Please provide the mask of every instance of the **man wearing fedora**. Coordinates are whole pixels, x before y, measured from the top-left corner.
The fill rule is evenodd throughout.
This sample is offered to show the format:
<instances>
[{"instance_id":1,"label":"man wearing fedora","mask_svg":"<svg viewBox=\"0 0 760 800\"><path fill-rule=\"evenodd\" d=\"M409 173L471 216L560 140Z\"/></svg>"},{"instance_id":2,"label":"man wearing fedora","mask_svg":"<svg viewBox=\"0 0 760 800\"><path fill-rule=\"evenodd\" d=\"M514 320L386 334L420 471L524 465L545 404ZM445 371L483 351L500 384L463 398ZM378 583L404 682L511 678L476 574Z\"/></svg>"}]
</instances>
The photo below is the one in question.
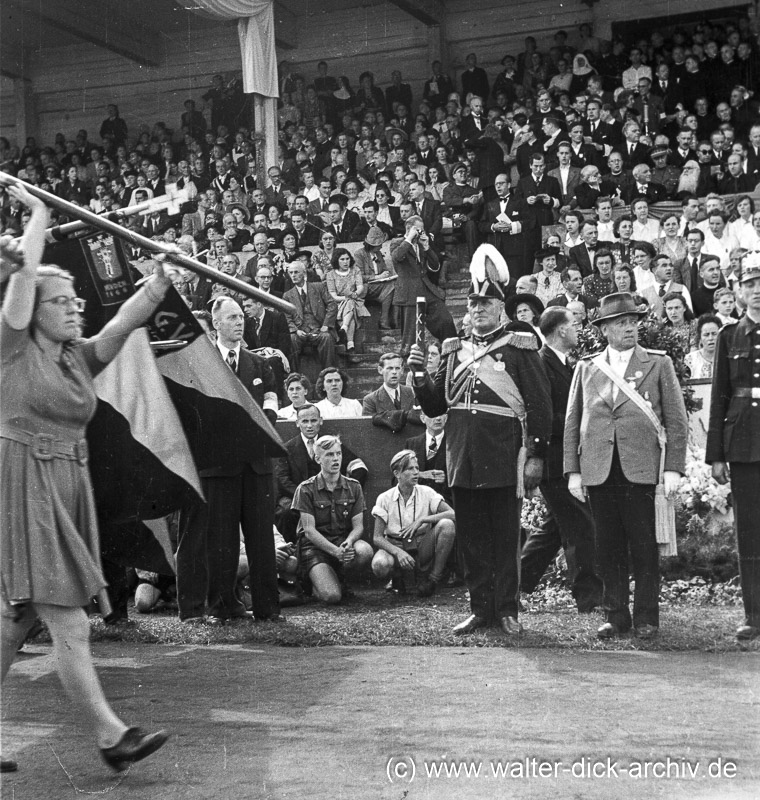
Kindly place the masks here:
<instances>
[{"instance_id":1,"label":"man wearing fedora","mask_svg":"<svg viewBox=\"0 0 760 800\"><path fill-rule=\"evenodd\" d=\"M632 625L639 638L653 638L659 631L659 557L655 531L655 489L660 479L661 456L660 437L644 405L654 413L664 434L664 490L669 495L676 491L685 463L688 422L681 391L671 359L661 351L647 350L638 345L638 322L646 313L638 311L632 294L616 292L602 299L596 323L609 344L601 354L581 360L575 372L568 403L564 444L564 470L568 478L568 490L580 501L588 500L595 523L599 574L604 583L603 604L606 609L606 623L598 629L598 638L609 639L629 631ZM629 550L635 583L632 617L629 607ZM644 402L628 395L634 391Z\"/></svg>"},{"instance_id":2,"label":"man wearing fedora","mask_svg":"<svg viewBox=\"0 0 760 800\"><path fill-rule=\"evenodd\" d=\"M721 484L731 481L745 621L736 631L737 639L745 641L760 637L760 539L757 522L760 517L760 376L760 253L752 252L743 257L738 278L737 290L746 308L745 316L736 324L724 327L719 334L714 364L709 427L706 448L706 461L712 464L712 476Z\"/></svg>"},{"instance_id":3,"label":"man wearing fedora","mask_svg":"<svg viewBox=\"0 0 760 800\"><path fill-rule=\"evenodd\" d=\"M361 272L364 286L364 297L365 303L376 303L380 305L381 309L380 329L390 329L394 327L392 319L392 306L396 281L396 273L391 261L386 261L382 253L381 248L387 237L379 227L369 227L364 240L364 246L356 251L354 255L355 261Z\"/></svg>"},{"instance_id":4,"label":"man wearing fedora","mask_svg":"<svg viewBox=\"0 0 760 800\"><path fill-rule=\"evenodd\" d=\"M473 281L467 304L473 327L471 335L464 339L454 338L443 341L441 364L433 380L424 370L424 352L413 344L407 364L414 373L413 386L424 413L429 417L448 414L445 430L447 475L457 513L457 534L464 562L464 575L470 594L471 615L453 629L455 635L466 635L486 626L497 625L510 636L523 632L518 620L521 499L525 492L537 486L543 473L543 462L551 433L552 411L548 380L537 352L538 346L532 334L506 331L501 319L504 308L504 292L510 276L506 263L494 246L486 244L477 249L470 268Z\"/></svg>"}]
</instances>

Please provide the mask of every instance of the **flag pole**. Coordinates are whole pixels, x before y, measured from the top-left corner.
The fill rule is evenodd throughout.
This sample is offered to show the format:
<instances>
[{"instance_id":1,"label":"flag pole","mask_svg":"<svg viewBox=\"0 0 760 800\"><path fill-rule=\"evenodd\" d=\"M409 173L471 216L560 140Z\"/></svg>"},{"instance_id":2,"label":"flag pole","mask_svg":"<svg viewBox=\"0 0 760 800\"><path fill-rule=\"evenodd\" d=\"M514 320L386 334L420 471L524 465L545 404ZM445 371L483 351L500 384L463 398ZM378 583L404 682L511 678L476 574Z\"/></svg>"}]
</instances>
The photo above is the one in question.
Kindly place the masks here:
<instances>
[{"instance_id":1,"label":"flag pole","mask_svg":"<svg viewBox=\"0 0 760 800\"><path fill-rule=\"evenodd\" d=\"M95 228L105 231L138 247L159 254L164 254L168 260L193 272L225 286L243 295L273 307L287 314L295 313L296 309L292 304L205 264L183 254L176 252L173 245L155 241L122 226L105 217L100 216L87 209L69 202L36 186L28 184L5 172L0 171L0 182L9 185L20 185L30 193L50 206Z\"/></svg>"}]
</instances>

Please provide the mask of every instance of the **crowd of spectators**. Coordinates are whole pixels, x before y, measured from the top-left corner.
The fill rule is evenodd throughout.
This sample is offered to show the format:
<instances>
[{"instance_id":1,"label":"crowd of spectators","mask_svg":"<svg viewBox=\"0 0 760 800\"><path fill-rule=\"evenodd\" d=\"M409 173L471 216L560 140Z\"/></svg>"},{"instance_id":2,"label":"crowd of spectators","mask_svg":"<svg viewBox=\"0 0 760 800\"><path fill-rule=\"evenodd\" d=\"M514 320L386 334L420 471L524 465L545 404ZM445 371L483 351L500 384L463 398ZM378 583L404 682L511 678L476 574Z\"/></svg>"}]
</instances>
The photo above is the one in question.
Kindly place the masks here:
<instances>
[{"instance_id":1,"label":"crowd of spectators","mask_svg":"<svg viewBox=\"0 0 760 800\"><path fill-rule=\"evenodd\" d=\"M470 257L484 240L494 245L510 266L507 312L511 320L528 324L540 340L539 318L546 306L567 305L583 328L605 294L630 290L640 306L682 334L692 376L709 377L717 330L740 317L732 287L735 267L747 251L760 249L760 215L753 198L760 187L760 120L755 89L760 83L760 50L755 20L740 17L723 26L704 21L665 37L657 30L637 41L603 41L582 24L575 48L562 30L544 52L529 35L522 53L505 55L498 75L488 75L471 53L457 82L436 61L419 97L397 69L383 90L369 71L360 74L356 92L348 76L333 77L325 60L310 77L281 64L278 155L262 183L256 169L260 141L240 116L237 86L216 75L200 110L188 99L176 130L161 122L131 132L113 104L94 143L84 129L70 139L60 132L50 146L29 139L20 150L0 137L0 166L28 182L102 215L165 195L171 186L186 192L181 214L160 208L121 217L122 224L153 238L175 243L190 255L292 303L297 312L289 317L204 278L182 271L175 285L214 337L212 308L222 295L237 300L245 313L244 344L273 361L283 419L296 420L303 435L303 419L366 416L396 432L409 422L425 423L401 379L413 315L398 295L409 288L401 268L409 261L421 264L433 292L445 287L451 260L445 237L458 238ZM347 396L349 378L338 359L355 364L357 334L373 303L381 307L381 329L407 322L398 350L380 363L383 386L360 402ZM366 567L371 561L350 526L340 534L350 546L324 545L332 560L309 554L309 570L318 566L318 592L331 602L340 597L340 585L321 568L353 560ZM434 501L429 514L435 542L426 549L425 590L440 579L454 533L448 506ZM378 575L391 575L389 553L408 568L409 560L387 544L391 521L385 508L375 537L382 555L372 561ZM26 221L20 208L4 195L0 217L3 231L20 231ZM312 461L327 481L341 446L328 439ZM407 453L393 466L407 501L415 468ZM308 350L322 369L314 396L299 363ZM291 486L285 505L303 510L318 500ZM652 206L671 200L666 214L652 213ZM443 307L440 330L454 326ZM133 248L130 257L137 263L150 255Z\"/></svg>"}]
</instances>

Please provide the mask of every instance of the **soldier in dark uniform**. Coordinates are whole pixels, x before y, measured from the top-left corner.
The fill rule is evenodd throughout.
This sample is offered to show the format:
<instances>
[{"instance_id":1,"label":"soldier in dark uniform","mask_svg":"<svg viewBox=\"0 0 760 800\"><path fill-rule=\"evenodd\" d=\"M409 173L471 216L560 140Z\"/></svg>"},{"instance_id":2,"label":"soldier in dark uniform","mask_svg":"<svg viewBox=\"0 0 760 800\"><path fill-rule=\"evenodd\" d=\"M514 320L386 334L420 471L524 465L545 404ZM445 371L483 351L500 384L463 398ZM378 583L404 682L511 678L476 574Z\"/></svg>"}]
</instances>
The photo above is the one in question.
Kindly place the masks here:
<instances>
[{"instance_id":1,"label":"soldier in dark uniform","mask_svg":"<svg viewBox=\"0 0 760 800\"><path fill-rule=\"evenodd\" d=\"M714 364L709 426L706 450L706 461L712 464L712 476L721 484L731 481L743 600L745 612L745 623L736 630L738 640L750 640L760 636L760 534L757 521L760 515L760 254L754 251L743 258L738 283L738 290L746 308L746 315L735 325L726 326L719 334Z\"/></svg>"},{"instance_id":2,"label":"soldier in dark uniform","mask_svg":"<svg viewBox=\"0 0 760 800\"><path fill-rule=\"evenodd\" d=\"M521 496L541 481L544 459L551 432L552 410L548 381L539 358L533 335L506 331L500 321L504 306L504 289L510 277L503 258L492 245L485 244L476 250L471 267L473 286L467 303L474 329L469 339L445 339L442 348L442 361L434 380L422 374L425 360L421 349L414 344L407 365L415 372L414 387L424 413L432 417L448 412L445 433L448 477L457 514L457 530L465 568L465 578L470 594L471 616L454 628L455 635L468 634L481 627L497 624L508 634L519 634L523 629L518 621Z\"/></svg>"}]
</instances>

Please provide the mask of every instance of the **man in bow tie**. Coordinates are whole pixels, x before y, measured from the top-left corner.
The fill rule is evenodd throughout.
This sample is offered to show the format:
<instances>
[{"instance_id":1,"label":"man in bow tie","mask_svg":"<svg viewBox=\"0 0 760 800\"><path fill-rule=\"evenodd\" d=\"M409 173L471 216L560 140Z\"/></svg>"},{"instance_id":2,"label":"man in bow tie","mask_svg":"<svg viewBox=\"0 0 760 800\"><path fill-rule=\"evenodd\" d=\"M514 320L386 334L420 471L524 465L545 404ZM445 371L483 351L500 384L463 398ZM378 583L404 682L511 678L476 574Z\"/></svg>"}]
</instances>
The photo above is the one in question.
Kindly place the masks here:
<instances>
[{"instance_id":1,"label":"man in bow tie","mask_svg":"<svg viewBox=\"0 0 760 800\"><path fill-rule=\"evenodd\" d=\"M495 181L496 199L486 203L478 227L481 234L488 237L488 241L494 246L509 264L511 274L517 278L530 272L528 256L526 252L527 231L523 228L531 224L527 204L524 200L516 197L510 190L510 177L504 173L496 176Z\"/></svg>"}]
</instances>

